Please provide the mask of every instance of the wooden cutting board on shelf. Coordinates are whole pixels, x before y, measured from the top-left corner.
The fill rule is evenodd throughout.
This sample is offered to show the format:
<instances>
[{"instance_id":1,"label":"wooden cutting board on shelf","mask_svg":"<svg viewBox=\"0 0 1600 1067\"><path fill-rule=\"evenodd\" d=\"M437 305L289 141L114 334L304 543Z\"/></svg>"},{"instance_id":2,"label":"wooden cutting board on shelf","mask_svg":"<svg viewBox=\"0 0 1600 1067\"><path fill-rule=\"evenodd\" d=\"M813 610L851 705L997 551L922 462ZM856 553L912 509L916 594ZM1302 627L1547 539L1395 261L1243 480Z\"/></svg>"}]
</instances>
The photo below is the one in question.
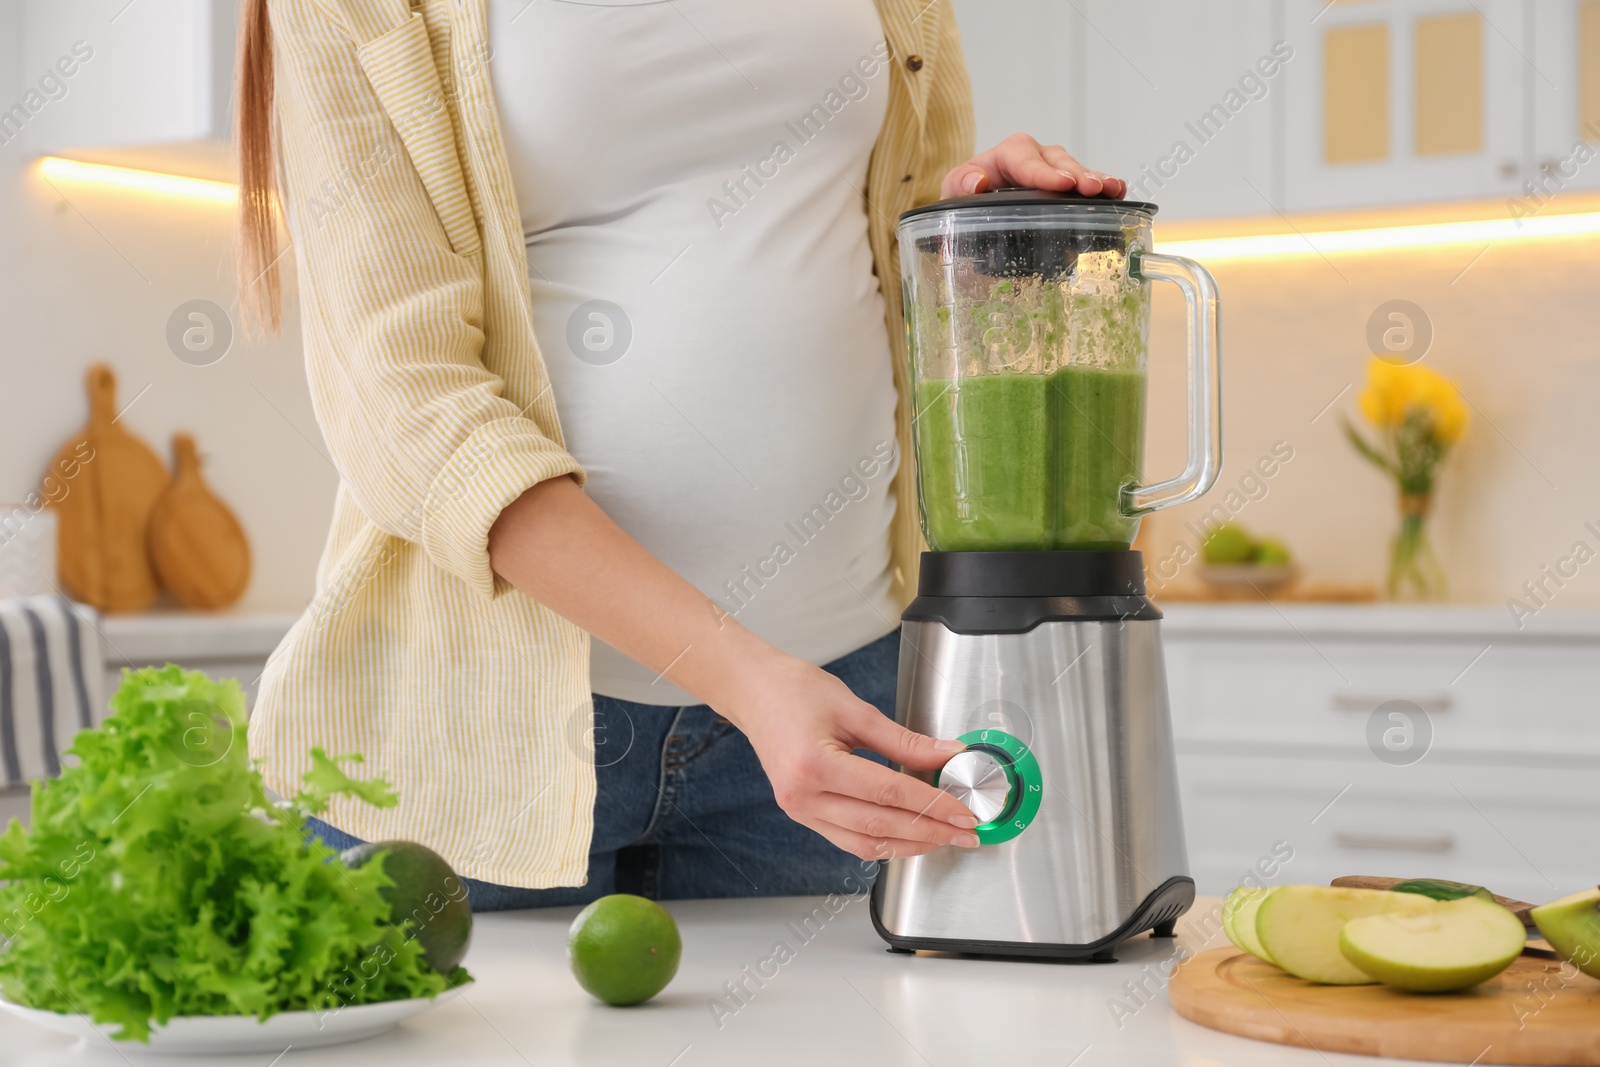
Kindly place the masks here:
<instances>
[{"instance_id":1,"label":"wooden cutting board on shelf","mask_svg":"<svg viewBox=\"0 0 1600 1067\"><path fill-rule=\"evenodd\" d=\"M108 613L143 610L160 594L160 583L146 551L146 533L150 513L170 482L164 464L148 446L116 423L116 378L109 366L97 365L89 369L86 380L90 415L86 427L59 450L48 469L46 498L52 477L61 487L52 504L58 523L58 575L67 594Z\"/></svg>"},{"instance_id":2,"label":"wooden cutting board on shelf","mask_svg":"<svg viewBox=\"0 0 1600 1067\"><path fill-rule=\"evenodd\" d=\"M1559 962L1522 957L1498 976L1465 993L1424 995L1400 992L1379 985L1332 986L1309 983L1234 947L1206 950L1181 965L1168 986L1173 1008L1185 1018L1213 1029L1259 1040L1329 1052L1441 1062L1592 1067L1600 1064L1600 983Z\"/></svg>"},{"instance_id":3,"label":"wooden cutting board on shelf","mask_svg":"<svg viewBox=\"0 0 1600 1067\"><path fill-rule=\"evenodd\" d=\"M152 511L148 536L149 554L163 582L184 606L197 609L219 609L232 604L244 593L250 579L251 555L245 533L231 510L213 494L202 477L196 443L191 435L179 433L172 438L175 468L173 481Z\"/></svg>"}]
</instances>

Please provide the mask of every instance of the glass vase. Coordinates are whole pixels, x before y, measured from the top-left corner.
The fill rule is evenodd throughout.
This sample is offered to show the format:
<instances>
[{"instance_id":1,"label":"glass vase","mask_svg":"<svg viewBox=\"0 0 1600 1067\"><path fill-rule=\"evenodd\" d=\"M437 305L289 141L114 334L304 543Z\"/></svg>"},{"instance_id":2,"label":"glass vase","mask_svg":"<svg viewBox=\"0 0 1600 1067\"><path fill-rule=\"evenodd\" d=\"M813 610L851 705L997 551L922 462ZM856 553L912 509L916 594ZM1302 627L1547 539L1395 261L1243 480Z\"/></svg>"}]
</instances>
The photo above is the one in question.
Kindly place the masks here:
<instances>
[{"instance_id":1,"label":"glass vase","mask_svg":"<svg viewBox=\"0 0 1600 1067\"><path fill-rule=\"evenodd\" d=\"M1402 494L1400 498L1400 525L1392 541L1386 591L1391 600L1431 602L1443 600L1447 591L1446 576L1434 550L1428 532L1428 519L1431 509L1431 494Z\"/></svg>"}]
</instances>

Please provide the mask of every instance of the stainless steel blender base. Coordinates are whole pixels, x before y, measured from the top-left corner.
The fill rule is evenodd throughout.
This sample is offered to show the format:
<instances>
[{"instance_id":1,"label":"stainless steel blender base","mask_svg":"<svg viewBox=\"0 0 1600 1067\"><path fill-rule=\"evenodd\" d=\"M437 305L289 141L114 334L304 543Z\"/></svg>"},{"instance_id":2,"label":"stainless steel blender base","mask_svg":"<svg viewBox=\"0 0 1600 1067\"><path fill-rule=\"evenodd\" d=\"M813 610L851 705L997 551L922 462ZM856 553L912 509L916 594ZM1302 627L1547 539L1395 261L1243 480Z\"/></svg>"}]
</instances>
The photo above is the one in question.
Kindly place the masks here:
<instances>
[{"instance_id":1,"label":"stainless steel blender base","mask_svg":"<svg viewBox=\"0 0 1600 1067\"><path fill-rule=\"evenodd\" d=\"M1001 731L1021 740L1038 764L1039 807L1024 829L1009 840L972 849L944 848L926 856L886 861L874 887L870 912L880 935L896 949L934 949L991 954L1107 958L1117 943L1147 929L1169 937L1174 921L1193 903L1181 818L1158 620L1045 621L1022 633L956 633L938 621L908 619L903 623L896 720L918 732L947 738L984 730Z\"/></svg>"}]
</instances>

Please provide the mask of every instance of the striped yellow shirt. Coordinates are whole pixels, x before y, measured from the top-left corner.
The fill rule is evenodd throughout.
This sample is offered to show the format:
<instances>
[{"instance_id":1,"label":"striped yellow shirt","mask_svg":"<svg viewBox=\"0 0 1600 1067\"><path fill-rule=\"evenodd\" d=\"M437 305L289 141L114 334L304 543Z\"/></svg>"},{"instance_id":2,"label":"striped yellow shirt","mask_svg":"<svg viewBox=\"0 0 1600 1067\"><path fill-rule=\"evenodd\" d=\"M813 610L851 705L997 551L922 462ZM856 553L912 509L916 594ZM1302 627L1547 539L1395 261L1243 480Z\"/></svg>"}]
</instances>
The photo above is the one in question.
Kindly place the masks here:
<instances>
[{"instance_id":1,"label":"striped yellow shirt","mask_svg":"<svg viewBox=\"0 0 1600 1067\"><path fill-rule=\"evenodd\" d=\"M496 577L488 565L487 532L502 510L538 480L583 472L566 450L533 328L523 234L488 74L487 0L271 0L282 178L295 246L308 377L317 417L342 477L313 601L268 665L250 727L250 745L273 789L293 793L312 745L334 753L359 751L401 794L395 809L336 801L328 820L365 840L403 837L428 844L467 877L527 888L583 883L594 801L588 635ZM900 454L910 457L910 416L894 222L900 211L936 198L942 175L972 152L972 113L967 76L949 0L877 0L892 57L889 108L862 189L893 355ZM920 547L911 462L905 461L894 481L898 510L890 532L897 594L907 599Z\"/></svg>"}]
</instances>

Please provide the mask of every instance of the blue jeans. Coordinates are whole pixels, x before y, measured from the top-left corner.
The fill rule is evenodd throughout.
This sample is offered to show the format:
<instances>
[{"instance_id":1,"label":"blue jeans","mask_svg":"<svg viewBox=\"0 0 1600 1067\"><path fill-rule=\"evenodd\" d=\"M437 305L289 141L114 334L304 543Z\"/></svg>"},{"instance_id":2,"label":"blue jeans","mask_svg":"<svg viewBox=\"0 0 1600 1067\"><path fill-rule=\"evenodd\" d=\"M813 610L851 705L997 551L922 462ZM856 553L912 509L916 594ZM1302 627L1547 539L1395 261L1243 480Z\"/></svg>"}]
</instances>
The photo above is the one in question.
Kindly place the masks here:
<instances>
[{"instance_id":1,"label":"blue jeans","mask_svg":"<svg viewBox=\"0 0 1600 1067\"><path fill-rule=\"evenodd\" d=\"M818 834L790 820L777 806L771 786L746 736L705 705L678 707L647 705L596 695L594 699L597 791L586 885L530 890L465 879L474 912L583 904L612 893L631 893L660 900L791 895L861 894L871 882L877 866L839 849ZM860 698L892 717L899 656L898 630L824 666ZM309 830L340 851L362 842L320 820L309 819ZM861 752L868 758L887 764L878 754Z\"/></svg>"}]
</instances>

